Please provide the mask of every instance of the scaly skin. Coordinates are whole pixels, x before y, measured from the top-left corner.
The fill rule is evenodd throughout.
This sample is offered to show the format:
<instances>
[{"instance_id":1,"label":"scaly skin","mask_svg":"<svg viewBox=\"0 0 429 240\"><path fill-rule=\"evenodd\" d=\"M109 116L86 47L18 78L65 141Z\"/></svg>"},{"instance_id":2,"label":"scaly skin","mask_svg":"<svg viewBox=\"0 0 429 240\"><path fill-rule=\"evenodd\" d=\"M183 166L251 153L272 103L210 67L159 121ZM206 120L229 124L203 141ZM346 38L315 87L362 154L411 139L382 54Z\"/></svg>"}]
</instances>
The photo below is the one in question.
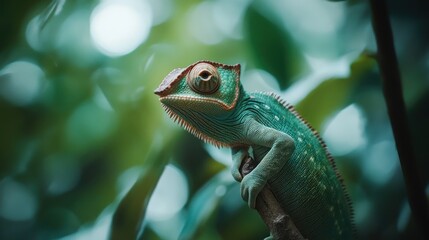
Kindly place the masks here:
<instances>
[{"instance_id":1,"label":"scaly skin","mask_svg":"<svg viewBox=\"0 0 429 240\"><path fill-rule=\"evenodd\" d=\"M155 91L167 113L189 131L202 140L219 147L223 146L232 148L233 166L231 170L233 177L241 183L241 196L254 209L257 195L265 185L269 184L279 203L291 217L297 227L304 237L310 239L353 239L352 211L351 205L340 177L336 170L334 162L321 138L299 115L294 108L272 93L246 93L240 83L240 65L227 65L206 61L200 61L185 68L173 70ZM253 151L253 158L259 163L256 168L242 179L239 170L242 160L249 156L250 147Z\"/></svg>"}]
</instances>

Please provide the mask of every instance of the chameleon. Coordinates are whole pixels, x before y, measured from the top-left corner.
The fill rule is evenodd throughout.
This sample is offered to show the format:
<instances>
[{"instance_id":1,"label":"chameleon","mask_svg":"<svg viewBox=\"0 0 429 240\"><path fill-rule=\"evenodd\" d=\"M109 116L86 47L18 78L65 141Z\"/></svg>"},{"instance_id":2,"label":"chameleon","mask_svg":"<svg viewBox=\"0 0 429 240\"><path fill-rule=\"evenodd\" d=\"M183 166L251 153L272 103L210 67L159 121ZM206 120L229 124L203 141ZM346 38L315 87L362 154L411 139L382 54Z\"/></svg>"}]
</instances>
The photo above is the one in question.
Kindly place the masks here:
<instances>
[{"instance_id":1,"label":"chameleon","mask_svg":"<svg viewBox=\"0 0 429 240\"><path fill-rule=\"evenodd\" d=\"M299 114L294 107L272 92L246 92L240 81L241 64L230 65L209 61L199 61L184 68L176 68L169 73L154 92L158 96L163 108L172 119L195 136L205 142L220 147L231 147L232 161L231 173L234 179L239 182L241 196L251 208L255 208L256 198L267 183L280 205L289 215L303 236L308 239L353 239L355 234L351 201L334 161L321 137ZM240 173L241 163L250 156L259 164L247 175L242 177Z\"/></svg>"}]
</instances>

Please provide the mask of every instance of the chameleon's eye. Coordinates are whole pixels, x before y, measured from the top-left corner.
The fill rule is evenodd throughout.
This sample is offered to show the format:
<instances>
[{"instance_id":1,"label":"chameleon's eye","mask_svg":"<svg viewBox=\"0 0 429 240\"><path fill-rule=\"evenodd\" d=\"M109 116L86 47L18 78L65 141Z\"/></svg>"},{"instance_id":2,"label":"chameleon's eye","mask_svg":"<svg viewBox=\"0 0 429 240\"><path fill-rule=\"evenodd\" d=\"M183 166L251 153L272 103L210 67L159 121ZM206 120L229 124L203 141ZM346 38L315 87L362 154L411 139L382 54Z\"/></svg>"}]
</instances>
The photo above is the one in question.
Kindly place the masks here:
<instances>
[{"instance_id":1,"label":"chameleon's eye","mask_svg":"<svg viewBox=\"0 0 429 240\"><path fill-rule=\"evenodd\" d=\"M209 94L213 93L217 91L220 85L220 78L219 74L217 70L213 65L206 63L199 63L193 67L191 71L187 74L187 82L190 88L194 91L203 94Z\"/></svg>"}]
</instances>

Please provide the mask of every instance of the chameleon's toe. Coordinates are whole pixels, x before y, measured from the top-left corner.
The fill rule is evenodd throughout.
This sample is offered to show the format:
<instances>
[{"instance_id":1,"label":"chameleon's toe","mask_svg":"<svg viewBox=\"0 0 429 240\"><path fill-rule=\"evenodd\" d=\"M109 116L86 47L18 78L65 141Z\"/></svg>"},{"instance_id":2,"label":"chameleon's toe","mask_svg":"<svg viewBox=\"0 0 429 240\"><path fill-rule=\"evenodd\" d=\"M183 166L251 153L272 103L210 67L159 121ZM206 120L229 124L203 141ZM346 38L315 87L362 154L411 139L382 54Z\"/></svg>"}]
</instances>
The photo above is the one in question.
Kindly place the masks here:
<instances>
[{"instance_id":1,"label":"chameleon's toe","mask_svg":"<svg viewBox=\"0 0 429 240\"><path fill-rule=\"evenodd\" d=\"M231 168L231 173L233 177L237 182L241 182L242 180L242 175L240 173L238 168L233 168L235 167Z\"/></svg>"},{"instance_id":2,"label":"chameleon's toe","mask_svg":"<svg viewBox=\"0 0 429 240\"><path fill-rule=\"evenodd\" d=\"M251 173L251 174L246 175L241 182L241 195L244 201L247 201L250 208L255 208L256 203L256 199L258 195L266 184L266 181Z\"/></svg>"}]
</instances>

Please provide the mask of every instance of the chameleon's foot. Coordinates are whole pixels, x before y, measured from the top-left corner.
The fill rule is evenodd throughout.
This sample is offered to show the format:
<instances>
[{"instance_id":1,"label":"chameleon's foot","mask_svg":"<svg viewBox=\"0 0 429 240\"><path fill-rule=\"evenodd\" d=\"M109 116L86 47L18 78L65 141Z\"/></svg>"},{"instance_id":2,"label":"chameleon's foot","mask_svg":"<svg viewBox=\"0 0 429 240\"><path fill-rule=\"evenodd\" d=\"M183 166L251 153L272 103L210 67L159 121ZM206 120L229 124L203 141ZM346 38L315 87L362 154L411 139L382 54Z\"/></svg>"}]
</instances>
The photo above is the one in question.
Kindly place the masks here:
<instances>
[{"instance_id":1,"label":"chameleon's foot","mask_svg":"<svg viewBox=\"0 0 429 240\"><path fill-rule=\"evenodd\" d=\"M251 173L245 176L241 182L241 195L244 200L247 201L250 208L255 208L256 203L256 199L258 195L264 187L267 181L252 172Z\"/></svg>"}]
</instances>

